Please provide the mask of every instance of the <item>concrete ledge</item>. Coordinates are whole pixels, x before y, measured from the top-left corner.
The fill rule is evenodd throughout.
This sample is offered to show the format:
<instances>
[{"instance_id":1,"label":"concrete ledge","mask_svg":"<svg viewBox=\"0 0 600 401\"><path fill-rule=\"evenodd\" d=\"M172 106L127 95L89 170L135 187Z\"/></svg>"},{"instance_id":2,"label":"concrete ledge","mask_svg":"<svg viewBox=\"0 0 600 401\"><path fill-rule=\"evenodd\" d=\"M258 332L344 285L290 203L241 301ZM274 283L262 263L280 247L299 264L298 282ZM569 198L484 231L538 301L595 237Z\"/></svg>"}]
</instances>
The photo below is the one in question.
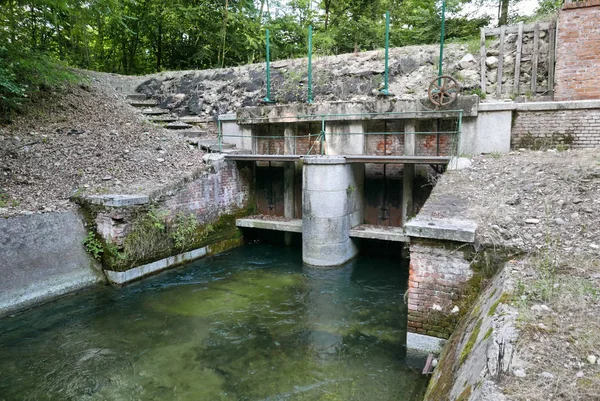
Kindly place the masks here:
<instances>
[{"instance_id":1,"label":"concrete ledge","mask_svg":"<svg viewBox=\"0 0 600 401\"><path fill-rule=\"evenodd\" d=\"M493 103L479 103L479 112L509 111L514 110L523 112L532 111L550 111L569 110L592 109L600 109L600 100L582 100L578 101L566 101L544 102L520 103L509 102Z\"/></svg>"},{"instance_id":2,"label":"concrete ledge","mask_svg":"<svg viewBox=\"0 0 600 401\"><path fill-rule=\"evenodd\" d=\"M403 228L399 227L389 227L370 225L361 225L350 230L349 235L352 238L359 238L372 239L396 242L409 242L409 237L404 234Z\"/></svg>"},{"instance_id":3,"label":"concrete ledge","mask_svg":"<svg viewBox=\"0 0 600 401\"><path fill-rule=\"evenodd\" d=\"M242 238L225 240L200 248L187 252L169 257L122 272L104 270L109 282L118 285L122 285L159 272L172 267L198 259L205 256L222 252L242 244L243 242Z\"/></svg>"},{"instance_id":4,"label":"concrete ledge","mask_svg":"<svg viewBox=\"0 0 600 401\"><path fill-rule=\"evenodd\" d=\"M447 340L416 333L408 332L407 335L407 344L406 346L408 350L416 350L421 351L426 353L430 353L439 354L442 350Z\"/></svg>"},{"instance_id":5,"label":"concrete ledge","mask_svg":"<svg viewBox=\"0 0 600 401\"><path fill-rule=\"evenodd\" d=\"M173 266L194 260L203 257L209 253L209 247L205 247L163 259L122 272L104 270L109 281L114 284L120 285L131 282L161 271Z\"/></svg>"},{"instance_id":6,"label":"concrete ledge","mask_svg":"<svg viewBox=\"0 0 600 401\"><path fill-rule=\"evenodd\" d=\"M305 164L325 165L338 164L346 164L347 162L345 157L341 156L305 156L303 160Z\"/></svg>"},{"instance_id":7,"label":"concrete ledge","mask_svg":"<svg viewBox=\"0 0 600 401\"><path fill-rule=\"evenodd\" d=\"M124 207L136 205L141 205L149 203L149 196L145 195L129 195L111 194L106 195L90 195L83 198L88 201L92 204L114 207Z\"/></svg>"},{"instance_id":8,"label":"concrete ledge","mask_svg":"<svg viewBox=\"0 0 600 401\"><path fill-rule=\"evenodd\" d=\"M302 219L297 219L285 221L277 220L269 220L246 218L241 219L236 219L236 227L249 228L264 229L276 231L302 233Z\"/></svg>"},{"instance_id":9,"label":"concrete ledge","mask_svg":"<svg viewBox=\"0 0 600 401\"><path fill-rule=\"evenodd\" d=\"M411 220L405 225L406 235L410 237L428 238L470 243L475 243L475 233L478 225L472 220L447 219L429 218L421 218L417 217Z\"/></svg>"}]
</instances>

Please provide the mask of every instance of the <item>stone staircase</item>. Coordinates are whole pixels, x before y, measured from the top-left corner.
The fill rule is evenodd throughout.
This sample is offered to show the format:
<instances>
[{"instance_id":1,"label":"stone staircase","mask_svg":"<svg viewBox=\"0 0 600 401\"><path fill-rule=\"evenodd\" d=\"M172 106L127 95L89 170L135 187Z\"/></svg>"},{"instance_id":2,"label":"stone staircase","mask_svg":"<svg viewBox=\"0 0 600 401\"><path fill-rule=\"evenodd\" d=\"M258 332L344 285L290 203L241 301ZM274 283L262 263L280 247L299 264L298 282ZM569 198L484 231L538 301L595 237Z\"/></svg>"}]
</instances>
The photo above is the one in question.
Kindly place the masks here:
<instances>
[{"instance_id":1,"label":"stone staircase","mask_svg":"<svg viewBox=\"0 0 600 401\"><path fill-rule=\"evenodd\" d=\"M208 152L220 152L227 153L235 151L235 145L227 143L223 143L219 146L217 126L213 121L196 116L179 116L166 109L160 107L158 101L148 97L144 94L134 93L125 94L128 103L137 109L148 120L169 130L175 130L186 139L189 144L197 147Z\"/></svg>"}]
</instances>

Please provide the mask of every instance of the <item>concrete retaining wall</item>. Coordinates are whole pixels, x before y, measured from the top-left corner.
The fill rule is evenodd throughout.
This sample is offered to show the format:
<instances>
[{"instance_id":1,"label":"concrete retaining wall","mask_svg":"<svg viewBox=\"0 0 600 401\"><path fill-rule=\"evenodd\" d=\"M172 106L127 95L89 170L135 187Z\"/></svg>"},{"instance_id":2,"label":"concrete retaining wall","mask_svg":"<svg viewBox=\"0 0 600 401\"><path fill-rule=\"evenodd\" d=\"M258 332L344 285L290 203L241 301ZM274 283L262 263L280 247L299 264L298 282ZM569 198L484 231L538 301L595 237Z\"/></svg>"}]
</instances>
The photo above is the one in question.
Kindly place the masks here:
<instances>
[{"instance_id":1,"label":"concrete retaining wall","mask_svg":"<svg viewBox=\"0 0 600 401\"><path fill-rule=\"evenodd\" d=\"M75 291L103 282L104 277L96 263L85 251L82 243L87 234L82 218L74 211L57 213L37 214L9 218L0 220L0 277L0 315L47 301L64 294Z\"/></svg>"}]
</instances>

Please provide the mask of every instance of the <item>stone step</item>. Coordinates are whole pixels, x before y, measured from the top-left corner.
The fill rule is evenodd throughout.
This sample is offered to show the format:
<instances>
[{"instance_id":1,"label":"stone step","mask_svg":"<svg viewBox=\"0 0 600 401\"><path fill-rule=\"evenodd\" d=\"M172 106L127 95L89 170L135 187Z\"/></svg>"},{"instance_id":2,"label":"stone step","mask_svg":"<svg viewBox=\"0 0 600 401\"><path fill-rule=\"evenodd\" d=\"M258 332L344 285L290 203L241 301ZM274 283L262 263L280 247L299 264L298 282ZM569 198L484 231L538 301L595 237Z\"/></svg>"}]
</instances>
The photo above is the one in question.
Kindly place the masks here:
<instances>
[{"instance_id":1,"label":"stone step","mask_svg":"<svg viewBox=\"0 0 600 401\"><path fill-rule=\"evenodd\" d=\"M235 144L227 143L222 143L220 147L218 139L200 138L187 138L188 143L197 145L201 149L205 150L209 152L219 152L221 148L223 151L227 150L231 150L235 148Z\"/></svg>"},{"instance_id":2,"label":"stone step","mask_svg":"<svg viewBox=\"0 0 600 401\"><path fill-rule=\"evenodd\" d=\"M129 100L128 102L131 106L140 108L143 107L150 107L158 105L158 102L155 100L145 100L141 101L137 100Z\"/></svg>"},{"instance_id":3,"label":"stone step","mask_svg":"<svg viewBox=\"0 0 600 401\"><path fill-rule=\"evenodd\" d=\"M171 123L176 122L179 120L177 118L167 115L160 115L158 116L150 116L150 120L155 123Z\"/></svg>"},{"instance_id":4,"label":"stone step","mask_svg":"<svg viewBox=\"0 0 600 401\"><path fill-rule=\"evenodd\" d=\"M164 109L156 108L149 108L141 110L142 114L152 116L162 115L169 114L169 111Z\"/></svg>"},{"instance_id":5,"label":"stone step","mask_svg":"<svg viewBox=\"0 0 600 401\"><path fill-rule=\"evenodd\" d=\"M183 136L187 138L200 138L208 136L208 132L207 131L195 130L183 130L178 132Z\"/></svg>"},{"instance_id":6,"label":"stone step","mask_svg":"<svg viewBox=\"0 0 600 401\"><path fill-rule=\"evenodd\" d=\"M143 101L148 100L148 96L144 94L135 93L131 93L126 95L126 99L128 100L135 101Z\"/></svg>"},{"instance_id":7,"label":"stone step","mask_svg":"<svg viewBox=\"0 0 600 401\"><path fill-rule=\"evenodd\" d=\"M167 129L180 130L188 129L193 127L193 125L188 124L184 122L179 121L175 121L167 124L166 127Z\"/></svg>"},{"instance_id":8,"label":"stone step","mask_svg":"<svg viewBox=\"0 0 600 401\"><path fill-rule=\"evenodd\" d=\"M204 117L194 116L183 116L179 118L179 120L190 124L205 124L209 122L210 120Z\"/></svg>"}]
</instances>

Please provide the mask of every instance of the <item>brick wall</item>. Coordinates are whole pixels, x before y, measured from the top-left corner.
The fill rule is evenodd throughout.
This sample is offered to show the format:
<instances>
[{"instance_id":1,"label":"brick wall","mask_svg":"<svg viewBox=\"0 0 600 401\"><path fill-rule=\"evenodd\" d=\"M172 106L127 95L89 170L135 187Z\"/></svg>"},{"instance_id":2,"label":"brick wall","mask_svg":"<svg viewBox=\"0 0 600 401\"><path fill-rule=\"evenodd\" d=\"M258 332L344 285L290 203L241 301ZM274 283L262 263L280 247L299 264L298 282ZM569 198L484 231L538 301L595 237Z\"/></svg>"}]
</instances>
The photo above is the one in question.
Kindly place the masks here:
<instances>
[{"instance_id":1,"label":"brick wall","mask_svg":"<svg viewBox=\"0 0 600 401\"><path fill-rule=\"evenodd\" d=\"M590 0L565 4L559 15L556 61L556 81L555 100L564 100L600 99L600 85L598 85L598 77L600 77L600 33L600 0Z\"/></svg>"},{"instance_id":2,"label":"brick wall","mask_svg":"<svg viewBox=\"0 0 600 401\"><path fill-rule=\"evenodd\" d=\"M448 338L454 328L455 323L452 311L466 283L473 275L469 262L464 258L461 244L444 241L434 241L411 238L408 301L408 327L409 331L441 338Z\"/></svg>"},{"instance_id":3,"label":"brick wall","mask_svg":"<svg viewBox=\"0 0 600 401\"><path fill-rule=\"evenodd\" d=\"M588 148L600 146L600 109L583 109L579 110L535 111L518 111L514 113L514 117L511 140L511 148L542 148L553 147L559 144L564 144L576 148Z\"/></svg>"},{"instance_id":4,"label":"brick wall","mask_svg":"<svg viewBox=\"0 0 600 401\"><path fill-rule=\"evenodd\" d=\"M166 199L163 207L169 210L170 214L174 215L178 213L195 214L202 225L215 220L221 215L231 213L247 206L247 202L250 198L250 187L252 180L252 170L248 167L238 166L236 162L228 161L215 161L213 165L213 171L189 183Z\"/></svg>"}]
</instances>

